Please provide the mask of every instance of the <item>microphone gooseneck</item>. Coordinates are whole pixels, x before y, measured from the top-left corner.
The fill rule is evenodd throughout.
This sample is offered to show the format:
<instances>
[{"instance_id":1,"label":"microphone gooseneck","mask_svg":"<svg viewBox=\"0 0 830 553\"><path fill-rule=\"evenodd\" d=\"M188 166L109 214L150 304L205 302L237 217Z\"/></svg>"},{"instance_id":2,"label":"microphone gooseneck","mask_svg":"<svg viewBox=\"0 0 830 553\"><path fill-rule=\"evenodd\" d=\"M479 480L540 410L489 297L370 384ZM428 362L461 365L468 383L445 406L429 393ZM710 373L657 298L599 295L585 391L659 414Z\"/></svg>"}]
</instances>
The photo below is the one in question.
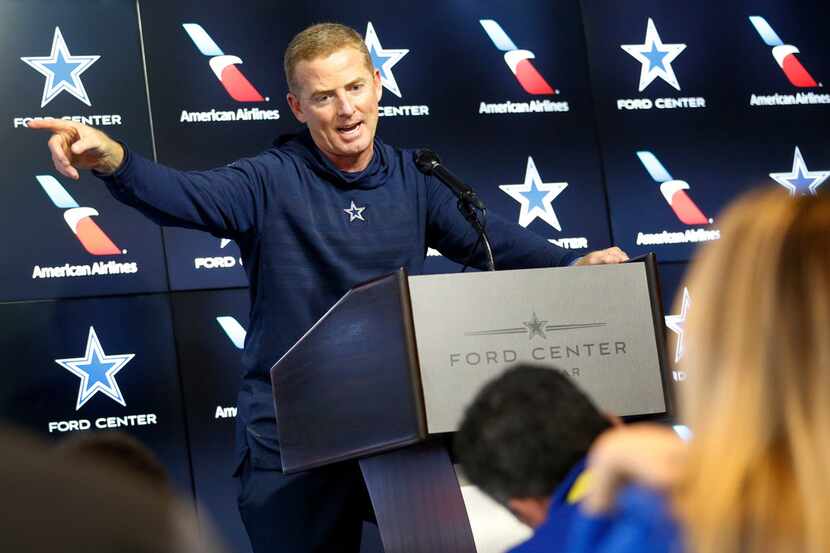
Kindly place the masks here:
<instances>
[{"instance_id":1,"label":"microphone gooseneck","mask_svg":"<svg viewBox=\"0 0 830 553\"><path fill-rule=\"evenodd\" d=\"M421 149L416 152L415 159L416 166L422 173L434 176L442 182L458 197L460 201L465 202L482 211L486 209L485 205L478 197L474 190L442 165L440 159L436 153L430 149Z\"/></svg>"},{"instance_id":2,"label":"microphone gooseneck","mask_svg":"<svg viewBox=\"0 0 830 553\"><path fill-rule=\"evenodd\" d=\"M486 224L484 218L486 214L486 209L484 204L478 197L474 190L453 174L442 165L438 156L433 150L424 148L416 151L415 158L415 164L419 171L427 175L434 176L447 186L455 195L458 199L458 209L478 234L478 238L467 260L471 259L482 242L484 246L488 269L494 271L495 267L492 251L486 232ZM467 262L465 263L462 273L467 267ZM478 217L481 211L481 218Z\"/></svg>"}]
</instances>

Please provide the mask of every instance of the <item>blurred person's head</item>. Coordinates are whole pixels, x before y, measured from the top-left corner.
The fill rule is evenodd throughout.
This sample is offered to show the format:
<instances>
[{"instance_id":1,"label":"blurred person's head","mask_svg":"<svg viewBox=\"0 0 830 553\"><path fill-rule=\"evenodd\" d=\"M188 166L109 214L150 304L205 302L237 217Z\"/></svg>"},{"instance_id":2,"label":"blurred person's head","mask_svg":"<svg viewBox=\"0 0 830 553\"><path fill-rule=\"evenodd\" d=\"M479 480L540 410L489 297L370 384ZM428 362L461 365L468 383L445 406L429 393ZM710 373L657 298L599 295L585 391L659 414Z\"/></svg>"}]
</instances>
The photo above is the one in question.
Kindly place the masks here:
<instances>
[{"instance_id":1,"label":"blurred person's head","mask_svg":"<svg viewBox=\"0 0 830 553\"><path fill-rule=\"evenodd\" d=\"M609 419L600 412L586 395L563 373L553 368L520 364L506 371L483 387L466 410L455 439L455 450L466 477L488 495L506 507L529 526L536 527L545 520L553 491L577 463L584 458L594 440L611 425Z\"/></svg>"},{"instance_id":2,"label":"blurred person's head","mask_svg":"<svg viewBox=\"0 0 830 553\"><path fill-rule=\"evenodd\" d=\"M182 548L176 522L171 515L171 502L135 480L121 477L121 473L110 470L101 470L90 464L69 462L37 437L0 425L0 487L4 501L3 514L0 518L0 551L22 553L179 553L195 551L191 548Z\"/></svg>"},{"instance_id":3,"label":"blurred person's head","mask_svg":"<svg viewBox=\"0 0 830 553\"><path fill-rule=\"evenodd\" d=\"M154 453L132 436L121 432L109 431L105 432L78 433L61 440L56 447L56 454L61 457L93 466L104 466L136 481L143 486L148 486L158 492L165 494L171 493L169 479L165 468L156 457Z\"/></svg>"},{"instance_id":4,"label":"blurred person's head","mask_svg":"<svg viewBox=\"0 0 830 553\"><path fill-rule=\"evenodd\" d=\"M830 552L830 469L830 235L830 196L789 197L783 190L762 190L743 196L720 217L721 240L704 248L692 265L687 285L696 298L687 320L686 356L681 363L689 378L683 385L682 410L693 431L688 476L677 497L679 510L688 527L691 550L697 553L776 551Z\"/></svg>"}]
</instances>

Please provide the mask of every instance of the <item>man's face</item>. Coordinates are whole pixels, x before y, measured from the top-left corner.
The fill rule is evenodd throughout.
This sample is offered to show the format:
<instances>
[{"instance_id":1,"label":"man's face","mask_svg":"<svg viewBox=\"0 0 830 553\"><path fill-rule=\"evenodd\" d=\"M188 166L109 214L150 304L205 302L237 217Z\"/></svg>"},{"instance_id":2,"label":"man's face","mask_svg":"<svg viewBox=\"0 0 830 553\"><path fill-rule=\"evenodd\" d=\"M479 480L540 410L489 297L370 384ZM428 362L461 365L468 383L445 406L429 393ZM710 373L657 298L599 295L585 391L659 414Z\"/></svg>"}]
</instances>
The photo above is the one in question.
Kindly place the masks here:
<instances>
[{"instance_id":1,"label":"man's face","mask_svg":"<svg viewBox=\"0 0 830 553\"><path fill-rule=\"evenodd\" d=\"M294 79L297 87L296 94L289 92L287 98L290 107L296 118L302 123L306 123L316 145L337 168L347 171L360 171L368 165L373 156L373 142L378 120L378 105L382 90L379 71L366 67L364 58L356 48L345 47L328 56L300 62L295 66Z\"/></svg>"}]
</instances>

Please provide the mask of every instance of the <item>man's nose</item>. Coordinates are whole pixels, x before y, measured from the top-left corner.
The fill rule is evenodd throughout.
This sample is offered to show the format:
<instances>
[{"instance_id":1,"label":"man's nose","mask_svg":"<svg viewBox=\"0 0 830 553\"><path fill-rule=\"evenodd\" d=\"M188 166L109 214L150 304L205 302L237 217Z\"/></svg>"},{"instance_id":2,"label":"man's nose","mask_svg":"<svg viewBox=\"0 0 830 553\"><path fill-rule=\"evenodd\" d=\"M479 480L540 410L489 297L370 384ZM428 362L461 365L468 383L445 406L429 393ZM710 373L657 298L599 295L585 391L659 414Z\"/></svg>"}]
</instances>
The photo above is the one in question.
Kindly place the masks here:
<instances>
[{"instance_id":1,"label":"man's nose","mask_svg":"<svg viewBox=\"0 0 830 553\"><path fill-rule=\"evenodd\" d=\"M354 107L351 100L348 95L343 91L337 93L337 111L338 115L342 116L347 117L351 116L354 111Z\"/></svg>"}]
</instances>

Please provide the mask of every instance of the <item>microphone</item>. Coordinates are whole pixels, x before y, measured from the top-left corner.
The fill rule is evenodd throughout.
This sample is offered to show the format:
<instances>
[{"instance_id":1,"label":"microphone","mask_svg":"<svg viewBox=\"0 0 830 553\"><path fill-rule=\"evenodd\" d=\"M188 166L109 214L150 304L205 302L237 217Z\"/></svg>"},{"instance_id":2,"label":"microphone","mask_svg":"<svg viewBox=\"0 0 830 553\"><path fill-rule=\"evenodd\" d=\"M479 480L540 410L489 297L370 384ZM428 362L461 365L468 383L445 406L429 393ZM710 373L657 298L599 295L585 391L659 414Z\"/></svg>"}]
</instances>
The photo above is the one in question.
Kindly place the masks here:
<instances>
[{"instance_id":1,"label":"microphone","mask_svg":"<svg viewBox=\"0 0 830 553\"><path fill-rule=\"evenodd\" d=\"M470 203L479 210L485 210L485 205L477 196L474 190L445 168L441 163L439 158L435 152L429 149L418 149L415 155L415 162L417 167L423 174L435 176L449 188L460 200Z\"/></svg>"}]
</instances>

